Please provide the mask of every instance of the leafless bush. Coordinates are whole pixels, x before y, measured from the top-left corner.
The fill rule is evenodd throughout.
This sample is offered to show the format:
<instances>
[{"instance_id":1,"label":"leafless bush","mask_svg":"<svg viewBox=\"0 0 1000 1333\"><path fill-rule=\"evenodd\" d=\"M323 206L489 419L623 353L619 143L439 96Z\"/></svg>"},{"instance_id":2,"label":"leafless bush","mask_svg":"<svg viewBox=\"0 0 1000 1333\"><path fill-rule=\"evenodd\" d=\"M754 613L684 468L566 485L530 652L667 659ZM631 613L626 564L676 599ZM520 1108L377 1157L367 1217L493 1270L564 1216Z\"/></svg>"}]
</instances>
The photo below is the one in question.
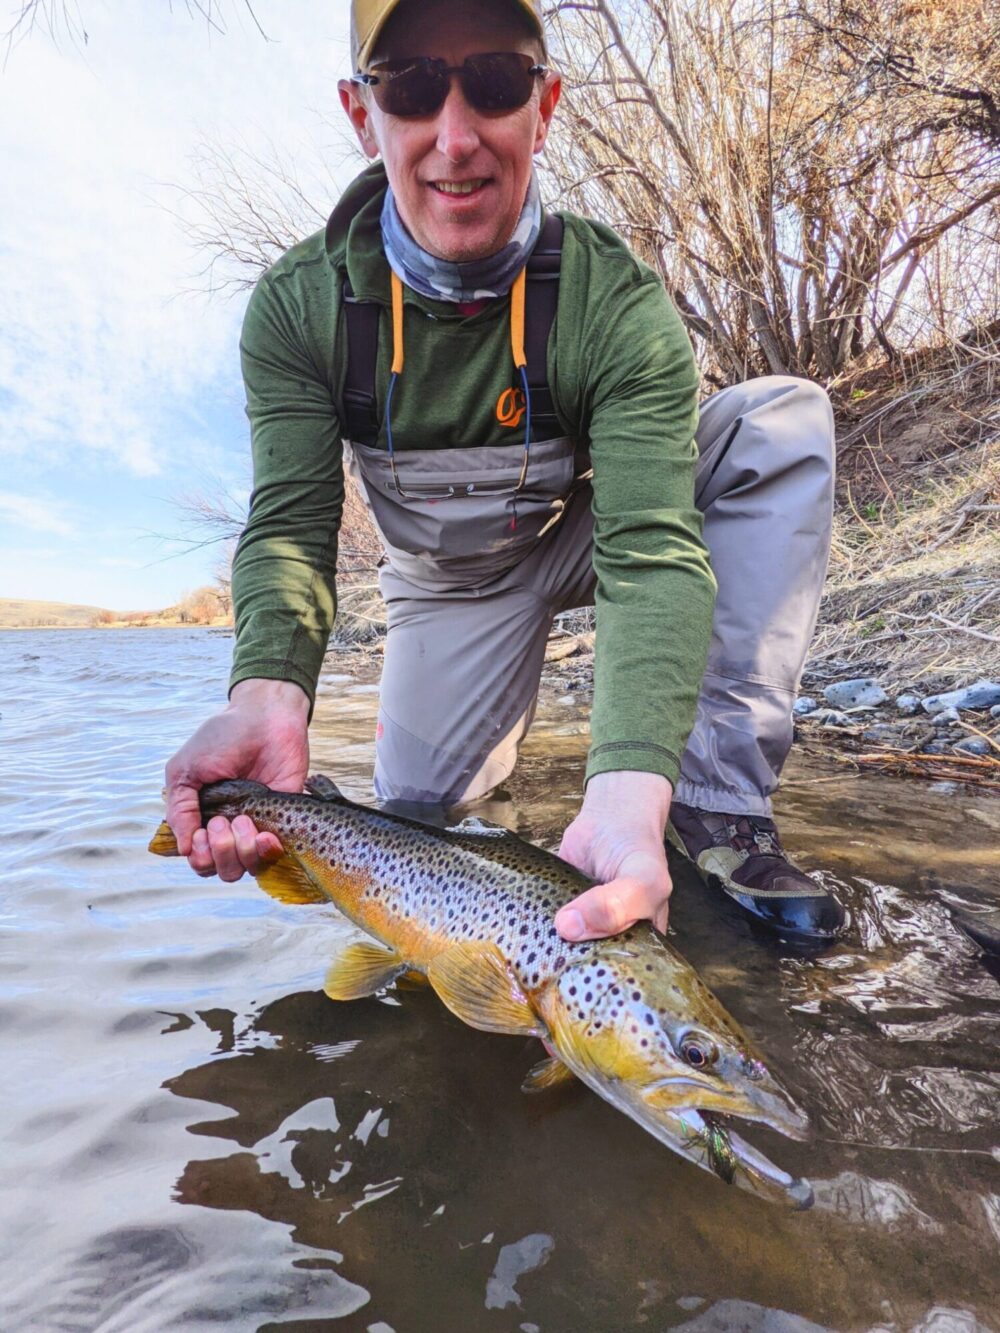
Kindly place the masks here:
<instances>
[{"instance_id":1,"label":"leafless bush","mask_svg":"<svg viewBox=\"0 0 1000 1333\"><path fill-rule=\"evenodd\" d=\"M22 0L13 15L10 25L0 36L9 53L13 46L36 30L44 31L54 42L67 37L72 43L86 45L89 40L84 11L77 0ZM219 33L226 32L226 12L229 7L228 0L165 0L169 8L183 10L190 16L200 18L210 28ZM256 15L252 0L232 0L232 6L245 12L262 36L266 35Z\"/></svg>"},{"instance_id":2,"label":"leafless bush","mask_svg":"<svg viewBox=\"0 0 1000 1333\"><path fill-rule=\"evenodd\" d=\"M958 334L972 319L992 317L1000 290L996 119L997 49L985 36L968 37L969 24L988 32L989 0L953 0L946 12L924 0L801 0L796 9L779 9L773 0L689 0L684 5L661 0L560 0L552 22L554 59L567 73L563 132L551 137L547 163L560 196L569 205L613 224L658 271L703 350L703 361L712 378L725 383L759 372L814 374L828 380L870 357L898 354L889 334L894 329L905 347Z\"/></svg>"},{"instance_id":3,"label":"leafless bush","mask_svg":"<svg viewBox=\"0 0 1000 1333\"><path fill-rule=\"evenodd\" d=\"M205 625L228 614L229 605L228 598L220 596L219 591L215 586L207 585L198 588L184 596L175 608L178 619L184 624Z\"/></svg>"},{"instance_id":4,"label":"leafless bush","mask_svg":"<svg viewBox=\"0 0 1000 1333\"><path fill-rule=\"evenodd\" d=\"M218 480L206 482L206 488L178 495L173 502L182 524L183 533L173 538L192 550L212 546L221 548L214 570L214 594L225 605L218 614L228 614L231 609L231 567L238 539L247 521L247 508ZM366 505L349 474L345 473L345 496L338 543L338 572L346 577L370 574L375 570L383 553L382 543Z\"/></svg>"},{"instance_id":5,"label":"leafless bush","mask_svg":"<svg viewBox=\"0 0 1000 1333\"><path fill-rule=\"evenodd\" d=\"M201 290L237 292L252 288L260 274L296 243L323 226L338 192L331 171L338 157L352 152L338 131L332 148L326 149L324 162L315 151L309 167L300 167L275 145L262 152L237 144L202 143L190 160L190 183L166 185L174 200L169 210L180 223L195 251L205 261L196 281Z\"/></svg>"}]
</instances>

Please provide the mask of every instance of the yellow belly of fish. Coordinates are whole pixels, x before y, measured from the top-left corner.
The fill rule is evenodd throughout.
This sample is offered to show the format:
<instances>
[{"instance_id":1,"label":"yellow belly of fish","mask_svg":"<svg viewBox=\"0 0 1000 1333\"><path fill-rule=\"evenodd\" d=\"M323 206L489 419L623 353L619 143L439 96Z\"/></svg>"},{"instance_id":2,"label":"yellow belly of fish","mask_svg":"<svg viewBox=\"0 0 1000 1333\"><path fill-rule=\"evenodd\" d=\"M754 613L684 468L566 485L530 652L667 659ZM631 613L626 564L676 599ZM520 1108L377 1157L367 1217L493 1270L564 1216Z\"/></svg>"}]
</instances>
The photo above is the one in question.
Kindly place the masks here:
<instances>
[{"instance_id":1,"label":"yellow belly of fish","mask_svg":"<svg viewBox=\"0 0 1000 1333\"><path fill-rule=\"evenodd\" d=\"M325 899L329 899L355 924L391 950L410 968L426 973L435 958L455 943L440 930L432 930L425 922L413 917L404 917L391 910L386 893L375 899L370 892L373 883L367 875L331 865L325 860L305 849L291 855L305 870L313 884L322 888ZM270 886L262 883L262 887L271 892Z\"/></svg>"}]
</instances>

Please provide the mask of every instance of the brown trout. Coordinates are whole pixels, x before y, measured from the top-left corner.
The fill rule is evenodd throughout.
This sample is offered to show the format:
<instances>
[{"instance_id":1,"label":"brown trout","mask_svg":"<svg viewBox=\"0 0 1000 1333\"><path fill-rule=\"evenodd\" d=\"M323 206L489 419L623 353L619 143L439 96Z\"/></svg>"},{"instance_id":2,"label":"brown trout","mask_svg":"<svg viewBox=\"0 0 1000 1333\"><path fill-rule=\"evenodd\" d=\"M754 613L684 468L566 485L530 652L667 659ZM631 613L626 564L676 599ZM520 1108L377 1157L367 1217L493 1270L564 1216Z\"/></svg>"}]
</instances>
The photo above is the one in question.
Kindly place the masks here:
<instances>
[{"instance_id":1,"label":"brown trout","mask_svg":"<svg viewBox=\"0 0 1000 1333\"><path fill-rule=\"evenodd\" d=\"M445 830L354 803L323 777L308 780L308 795L278 793L251 781L224 781L201 789L202 817L246 815L281 841L285 853L257 876L261 888L284 903L332 903L374 940L346 943L334 958L323 989L335 1001L367 997L405 974L422 973L444 1003L463 1021L484 1031L539 1036L557 1053L528 1072L524 1091L538 1091L576 1077L689 1161L762 1197L805 1208L813 1201L810 1186L780 1170L718 1118L732 1116L763 1122L794 1138L804 1138L807 1120L770 1073L741 1030L682 957L645 922L609 939L574 944L561 940L552 922L559 908L594 882L568 863L502 828L472 819ZM155 854L177 855L176 840L164 822L149 845Z\"/></svg>"}]
</instances>

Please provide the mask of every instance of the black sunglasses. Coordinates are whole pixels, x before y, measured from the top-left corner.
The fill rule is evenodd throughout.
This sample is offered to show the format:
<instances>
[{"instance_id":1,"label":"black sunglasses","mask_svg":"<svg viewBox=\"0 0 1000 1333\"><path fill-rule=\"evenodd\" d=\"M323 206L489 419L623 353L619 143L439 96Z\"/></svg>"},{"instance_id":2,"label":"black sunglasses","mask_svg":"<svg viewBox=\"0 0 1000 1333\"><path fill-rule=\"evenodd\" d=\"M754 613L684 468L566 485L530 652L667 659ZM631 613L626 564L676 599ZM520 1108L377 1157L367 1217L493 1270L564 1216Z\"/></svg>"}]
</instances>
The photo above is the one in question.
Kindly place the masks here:
<instances>
[{"instance_id":1,"label":"black sunglasses","mask_svg":"<svg viewBox=\"0 0 1000 1333\"><path fill-rule=\"evenodd\" d=\"M353 75L352 82L373 88L375 103L386 113L402 117L431 115L439 110L447 98L452 73L459 76L466 101L477 111L503 113L523 107L531 97L535 79L548 74L548 67L534 62L531 56L514 51L469 55L461 66L449 66L442 58L416 57L381 62L371 67L370 72Z\"/></svg>"}]
</instances>

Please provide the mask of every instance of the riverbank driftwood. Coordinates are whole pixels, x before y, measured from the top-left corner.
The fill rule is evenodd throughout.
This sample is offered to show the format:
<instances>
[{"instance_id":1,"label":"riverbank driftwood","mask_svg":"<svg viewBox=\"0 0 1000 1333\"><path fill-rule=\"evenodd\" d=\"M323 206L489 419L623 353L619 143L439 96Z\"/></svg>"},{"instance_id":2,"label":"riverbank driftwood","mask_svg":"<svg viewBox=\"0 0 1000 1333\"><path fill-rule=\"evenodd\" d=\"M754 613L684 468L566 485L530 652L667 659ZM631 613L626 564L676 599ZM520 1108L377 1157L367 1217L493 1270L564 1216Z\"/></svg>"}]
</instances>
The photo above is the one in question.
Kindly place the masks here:
<instances>
[{"instance_id":1,"label":"riverbank driftwood","mask_svg":"<svg viewBox=\"0 0 1000 1333\"><path fill-rule=\"evenodd\" d=\"M958 782L1000 792L1000 758L916 753L904 750L888 749L863 753L848 753L838 752L835 756L839 762L850 765L861 771L874 771L884 775L921 778L925 780Z\"/></svg>"}]
</instances>

